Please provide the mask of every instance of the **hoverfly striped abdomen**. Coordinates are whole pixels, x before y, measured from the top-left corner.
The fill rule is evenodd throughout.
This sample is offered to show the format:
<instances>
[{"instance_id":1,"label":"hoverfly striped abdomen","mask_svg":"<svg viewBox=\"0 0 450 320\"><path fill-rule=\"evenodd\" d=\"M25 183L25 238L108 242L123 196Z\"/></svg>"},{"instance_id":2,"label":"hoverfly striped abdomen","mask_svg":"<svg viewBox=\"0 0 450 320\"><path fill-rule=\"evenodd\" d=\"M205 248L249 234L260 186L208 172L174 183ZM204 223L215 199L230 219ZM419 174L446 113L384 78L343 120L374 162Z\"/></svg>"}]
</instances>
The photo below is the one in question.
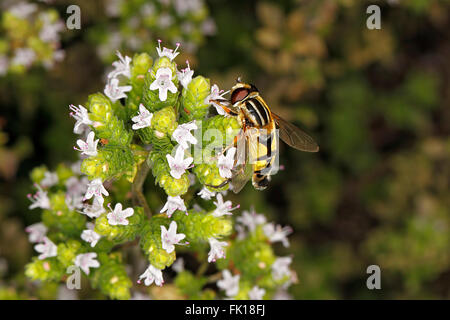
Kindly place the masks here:
<instances>
[{"instance_id":1,"label":"hoverfly striped abdomen","mask_svg":"<svg viewBox=\"0 0 450 320\"><path fill-rule=\"evenodd\" d=\"M263 103L259 102L258 96L249 98L245 101L243 111L245 115L250 122L251 126L259 128L266 126L272 122L270 112Z\"/></svg>"}]
</instances>

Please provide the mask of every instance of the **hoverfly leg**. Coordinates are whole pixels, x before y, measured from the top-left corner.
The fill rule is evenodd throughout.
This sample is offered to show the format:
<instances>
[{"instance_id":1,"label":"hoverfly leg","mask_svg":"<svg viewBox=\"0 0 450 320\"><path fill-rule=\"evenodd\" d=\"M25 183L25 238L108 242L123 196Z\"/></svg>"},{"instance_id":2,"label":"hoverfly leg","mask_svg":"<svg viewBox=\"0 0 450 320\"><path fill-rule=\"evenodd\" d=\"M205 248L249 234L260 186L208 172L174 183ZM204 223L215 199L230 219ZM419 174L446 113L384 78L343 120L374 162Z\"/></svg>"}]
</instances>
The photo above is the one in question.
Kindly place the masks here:
<instances>
[{"instance_id":1,"label":"hoverfly leg","mask_svg":"<svg viewBox=\"0 0 450 320\"><path fill-rule=\"evenodd\" d=\"M221 188L228 184L230 181L230 179L226 179L225 181L218 185L214 186L215 185L211 185L205 184L205 185L212 188Z\"/></svg>"}]
</instances>

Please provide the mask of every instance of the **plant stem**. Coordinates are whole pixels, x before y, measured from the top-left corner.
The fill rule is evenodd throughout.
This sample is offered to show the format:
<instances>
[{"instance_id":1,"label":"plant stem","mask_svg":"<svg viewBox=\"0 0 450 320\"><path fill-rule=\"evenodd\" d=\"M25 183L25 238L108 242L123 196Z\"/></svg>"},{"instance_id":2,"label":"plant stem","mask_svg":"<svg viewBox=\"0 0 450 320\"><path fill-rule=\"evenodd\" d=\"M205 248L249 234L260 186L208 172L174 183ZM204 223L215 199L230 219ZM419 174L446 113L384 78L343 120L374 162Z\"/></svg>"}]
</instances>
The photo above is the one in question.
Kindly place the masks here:
<instances>
[{"instance_id":1,"label":"plant stem","mask_svg":"<svg viewBox=\"0 0 450 320\"><path fill-rule=\"evenodd\" d=\"M149 218L151 219L152 213L143 193L143 185L148 174L150 168L148 165L146 160L140 166L137 172L134 180L132 184L132 199L134 205L138 204L144 208L144 211Z\"/></svg>"}]
</instances>

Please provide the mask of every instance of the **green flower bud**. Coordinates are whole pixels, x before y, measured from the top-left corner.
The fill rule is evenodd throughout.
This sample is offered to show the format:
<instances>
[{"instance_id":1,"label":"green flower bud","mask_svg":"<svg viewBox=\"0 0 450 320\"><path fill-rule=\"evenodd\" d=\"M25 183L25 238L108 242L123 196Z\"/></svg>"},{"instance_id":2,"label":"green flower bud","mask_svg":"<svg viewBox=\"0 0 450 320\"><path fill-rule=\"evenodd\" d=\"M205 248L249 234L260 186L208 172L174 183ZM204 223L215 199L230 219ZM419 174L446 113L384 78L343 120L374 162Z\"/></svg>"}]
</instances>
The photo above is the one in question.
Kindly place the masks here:
<instances>
[{"instance_id":1,"label":"green flower bud","mask_svg":"<svg viewBox=\"0 0 450 320\"><path fill-rule=\"evenodd\" d=\"M177 128L178 124L176 120L176 114L174 109L172 106L168 106L154 113L151 123L151 128L156 131L160 133L160 134L156 133L155 134L157 138L162 138L162 135L166 135L171 136L174 130Z\"/></svg>"},{"instance_id":2,"label":"green flower bud","mask_svg":"<svg viewBox=\"0 0 450 320\"><path fill-rule=\"evenodd\" d=\"M101 178L103 181L113 177L117 177L129 171L132 171L134 166L136 165L132 152L129 147L120 146L120 145L109 144L98 150L98 151L96 156L92 156L83 160L81 167L81 171L87 175L90 180L97 178Z\"/></svg>"},{"instance_id":3,"label":"green flower bud","mask_svg":"<svg viewBox=\"0 0 450 320\"><path fill-rule=\"evenodd\" d=\"M62 266L66 268L74 264L74 261L82 246L80 242L72 239L65 242L59 243L57 247L57 257L58 261L62 264Z\"/></svg>"},{"instance_id":4,"label":"green flower bud","mask_svg":"<svg viewBox=\"0 0 450 320\"><path fill-rule=\"evenodd\" d=\"M161 215L152 217L151 221L146 223L142 230L141 235L140 246L142 250L147 256L149 261L154 267L159 269L163 269L167 266L170 266L175 261L176 257L175 250L168 254L166 250L162 249L161 236L161 225L165 225L166 227L169 223L169 219Z\"/></svg>"},{"instance_id":5,"label":"green flower bud","mask_svg":"<svg viewBox=\"0 0 450 320\"><path fill-rule=\"evenodd\" d=\"M59 281L65 273L65 269L59 261L55 258L49 258L40 260L36 256L30 263L25 266L25 275L32 280L51 281Z\"/></svg>"},{"instance_id":6,"label":"green flower bud","mask_svg":"<svg viewBox=\"0 0 450 320\"><path fill-rule=\"evenodd\" d=\"M194 210L189 210L187 216L184 212L176 211L171 218L176 221L178 226L178 233L184 233L190 241L207 241L210 237L217 238L221 238L231 234L232 228L232 222L229 217L221 216L223 217L216 217L211 214L207 214L203 212L198 212Z\"/></svg>"},{"instance_id":7,"label":"green flower bud","mask_svg":"<svg viewBox=\"0 0 450 320\"><path fill-rule=\"evenodd\" d=\"M107 213L103 213L96 219L94 231L107 239L116 243L120 243L126 241L130 241L134 239L139 233L144 223L145 217L143 209L140 207L135 207L133 215L127 218L128 222L128 225L110 225L108 222Z\"/></svg>"},{"instance_id":8,"label":"green flower bud","mask_svg":"<svg viewBox=\"0 0 450 320\"><path fill-rule=\"evenodd\" d=\"M125 267L121 261L112 254L108 256L102 253L99 257L100 267L93 269L91 279L92 284L94 288L99 288L101 292L113 299L127 300L131 298L130 290L132 283L126 272Z\"/></svg>"},{"instance_id":9,"label":"green flower bud","mask_svg":"<svg viewBox=\"0 0 450 320\"><path fill-rule=\"evenodd\" d=\"M45 176L45 174L48 170L46 166L44 165L40 165L42 166L36 167L31 171L30 176L30 177L34 184L35 183L40 184L40 183Z\"/></svg>"},{"instance_id":10,"label":"green flower bud","mask_svg":"<svg viewBox=\"0 0 450 320\"><path fill-rule=\"evenodd\" d=\"M209 108L210 104L204 102L210 93L210 80L201 76L197 76L188 84L187 88L184 88L182 92L182 106L181 115L186 122L196 119L203 119L207 115Z\"/></svg>"},{"instance_id":11,"label":"green flower bud","mask_svg":"<svg viewBox=\"0 0 450 320\"><path fill-rule=\"evenodd\" d=\"M49 196L51 210L44 210L42 216L42 220L46 226L55 228L63 232L69 236L79 236L85 226L86 221L86 217L78 212L70 210L67 206L66 202L65 193L62 191L56 193Z\"/></svg>"},{"instance_id":12,"label":"green flower bud","mask_svg":"<svg viewBox=\"0 0 450 320\"><path fill-rule=\"evenodd\" d=\"M174 282L176 286L180 289L183 294L187 295L189 299L196 299L200 298L201 294L202 287L207 283L207 279L205 277L201 277L197 278L189 271L183 271L178 273L176 278Z\"/></svg>"},{"instance_id":13,"label":"green flower bud","mask_svg":"<svg viewBox=\"0 0 450 320\"><path fill-rule=\"evenodd\" d=\"M214 186L218 186L227 180L227 179L220 176L220 173L216 163L212 163L208 164L206 163L202 163L197 165L193 168L193 172L197 177L200 183L204 185ZM211 191L221 191L229 189L229 184L225 184L222 188L215 188Z\"/></svg>"},{"instance_id":14,"label":"green flower bud","mask_svg":"<svg viewBox=\"0 0 450 320\"><path fill-rule=\"evenodd\" d=\"M56 172L60 184L64 184L67 180L68 179L74 175L72 170L70 168L63 164L59 164L57 167Z\"/></svg>"}]
</instances>

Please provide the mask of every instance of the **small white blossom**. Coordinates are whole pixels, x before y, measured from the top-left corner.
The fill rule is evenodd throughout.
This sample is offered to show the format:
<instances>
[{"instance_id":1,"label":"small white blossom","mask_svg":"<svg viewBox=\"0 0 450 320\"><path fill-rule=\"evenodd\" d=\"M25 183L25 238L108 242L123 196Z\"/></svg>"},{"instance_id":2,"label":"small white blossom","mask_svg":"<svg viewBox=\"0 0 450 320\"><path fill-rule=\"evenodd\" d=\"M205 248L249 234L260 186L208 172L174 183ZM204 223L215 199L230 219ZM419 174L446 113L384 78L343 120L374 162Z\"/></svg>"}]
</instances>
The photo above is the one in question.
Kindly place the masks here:
<instances>
[{"instance_id":1,"label":"small white blossom","mask_svg":"<svg viewBox=\"0 0 450 320\"><path fill-rule=\"evenodd\" d=\"M266 223L266 219L264 215L260 214L257 214L252 208L252 212L244 211L240 217L237 217L236 221L247 227L251 232L255 230L257 226L257 225L264 224Z\"/></svg>"},{"instance_id":2,"label":"small white blossom","mask_svg":"<svg viewBox=\"0 0 450 320\"><path fill-rule=\"evenodd\" d=\"M222 89L221 91L215 83L211 88L210 94L206 97L204 103L208 105L212 104L216 109L218 114L221 115L227 116L227 114L223 108L218 104L212 101L215 100L223 100L224 98L223 96L229 92L229 91L224 92Z\"/></svg>"},{"instance_id":3,"label":"small white blossom","mask_svg":"<svg viewBox=\"0 0 450 320\"><path fill-rule=\"evenodd\" d=\"M72 104L69 107L71 111L70 116L72 116L76 121L73 132L77 134L80 134L85 131L86 127L93 124L93 122L89 119L88 110L81 105L77 107Z\"/></svg>"},{"instance_id":4,"label":"small white blossom","mask_svg":"<svg viewBox=\"0 0 450 320\"><path fill-rule=\"evenodd\" d=\"M224 247L228 246L228 243L223 241L219 241L216 239L212 237L211 236L208 240L209 243L211 248L208 254L208 262L214 262L218 259L225 258L225 252Z\"/></svg>"},{"instance_id":5,"label":"small white blossom","mask_svg":"<svg viewBox=\"0 0 450 320\"><path fill-rule=\"evenodd\" d=\"M272 298L274 300L292 300L292 296L288 293L286 289L280 288L275 293Z\"/></svg>"},{"instance_id":6,"label":"small white blossom","mask_svg":"<svg viewBox=\"0 0 450 320\"><path fill-rule=\"evenodd\" d=\"M92 223L87 223L86 225L88 229L84 230L81 235L81 239L89 243L90 243L91 247L95 247L95 246L100 239L101 237L99 234L94 231L94 224Z\"/></svg>"},{"instance_id":7,"label":"small white blossom","mask_svg":"<svg viewBox=\"0 0 450 320\"><path fill-rule=\"evenodd\" d=\"M180 43L176 43L176 47L175 50L164 47L161 50L161 40L158 40L158 44L157 51L159 57L163 57L164 56L168 57L171 61L180 53L177 51L180 46ZM162 101L164 101L163 99Z\"/></svg>"},{"instance_id":8,"label":"small white blossom","mask_svg":"<svg viewBox=\"0 0 450 320\"><path fill-rule=\"evenodd\" d=\"M191 157L184 159L184 155L185 151L181 146L179 146L176 151L175 157L173 157L169 154L166 155L167 160L170 168L170 175L176 179L180 179L181 177L184 173L186 169L188 169L193 161L193 158Z\"/></svg>"},{"instance_id":9,"label":"small white blossom","mask_svg":"<svg viewBox=\"0 0 450 320\"><path fill-rule=\"evenodd\" d=\"M123 57L121 53L117 50L116 54L119 58L119 60L112 63L112 64L115 69L108 74L108 78L115 78L119 75L123 75L128 78L132 77L131 76L130 64L132 60L131 58L127 56Z\"/></svg>"},{"instance_id":10,"label":"small white blossom","mask_svg":"<svg viewBox=\"0 0 450 320\"><path fill-rule=\"evenodd\" d=\"M111 225L128 225L129 223L130 222L126 219L129 217L133 215L134 213L134 209L132 207L122 210L122 204L118 203L114 206L114 210L113 211L111 207L111 212L107 214L108 222Z\"/></svg>"},{"instance_id":11,"label":"small white blossom","mask_svg":"<svg viewBox=\"0 0 450 320\"><path fill-rule=\"evenodd\" d=\"M231 170L233 169L234 163L234 157L237 149L235 147L231 147L227 152L225 157L222 153L218 158L218 163L219 173L222 178L224 178L228 179L232 177L232 173Z\"/></svg>"},{"instance_id":12,"label":"small white blossom","mask_svg":"<svg viewBox=\"0 0 450 320\"><path fill-rule=\"evenodd\" d=\"M90 272L90 268L97 268L101 265L100 264L96 259L97 257L97 253L93 252L89 252L91 253L80 254L75 257L75 265L80 268L85 272L88 276Z\"/></svg>"},{"instance_id":13,"label":"small white blossom","mask_svg":"<svg viewBox=\"0 0 450 320\"><path fill-rule=\"evenodd\" d=\"M212 191L205 187L201 188L203 189L196 195L199 195L202 199L209 200L216 195L216 193Z\"/></svg>"},{"instance_id":14,"label":"small white blossom","mask_svg":"<svg viewBox=\"0 0 450 320\"><path fill-rule=\"evenodd\" d=\"M65 202L67 206L69 209L70 210L82 209L84 205L83 203L84 199L83 195L68 194L68 192L66 195Z\"/></svg>"},{"instance_id":15,"label":"small white blossom","mask_svg":"<svg viewBox=\"0 0 450 320\"><path fill-rule=\"evenodd\" d=\"M87 186L89 182L88 178L84 176L80 179L79 180L76 176L72 176L66 180L65 185L67 190L67 194L71 196L81 196L85 194L87 190Z\"/></svg>"},{"instance_id":16,"label":"small white blossom","mask_svg":"<svg viewBox=\"0 0 450 320\"><path fill-rule=\"evenodd\" d=\"M21 19L26 19L37 10L37 5L33 3L21 2L17 4L11 7L10 7L8 11L13 15Z\"/></svg>"},{"instance_id":17,"label":"small white blossom","mask_svg":"<svg viewBox=\"0 0 450 320\"><path fill-rule=\"evenodd\" d=\"M161 226L161 236L162 248L168 253L174 252L175 246L173 245L177 244L186 237L185 234L179 233L181 234L177 234L177 224L174 220L170 224L168 231L165 227L166 226Z\"/></svg>"},{"instance_id":18,"label":"small white blossom","mask_svg":"<svg viewBox=\"0 0 450 320\"><path fill-rule=\"evenodd\" d=\"M43 223L36 223L26 227L25 231L30 234L29 235L29 241L32 243L39 243L43 241L45 236L46 236L48 229Z\"/></svg>"},{"instance_id":19,"label":"small white blossom","mask_svg":"<svg viewBox=\"0 0 450 320\"><path fill-rule=\"evenodd\" d=\"M265 295L266 290L262 288L257 287L259 286L255 286L248 292L248 296L250 300L262 300L264 295Z\"/></svg>"},{"instance_id":20,"label":"small white blossom","mask_svg":"<svg viewBox=\"0 0 450 320\"><path fill-rule=\"evenodd\" d=\"M112 102L116 102L118 100L122 98L126 98L128 96L124 93L132 90L132 86L119 86L119 81L117 78L113 78L108 81L108 82L105 87L104 90L105 95L110 98Z\"/></svg>"},{"instance_id":21,"label":"small white blossom","mask_svg":"<svg viewBox=\"0 0 450 320\"><path fill-rule=\"evenodd\" d=\"M272 273L274 280L280 280L286 276L291 276L291 272L289 268L289 266L292 262L292 258L290 257L281 257L276 259L274 263L272 265Z\"/></svg>"},{"instance_id":22,"label":"small white blossom","mask_svg":"<svg viewBox=\"0 0 450 320\"><path fill-rule=\"evenodd\" d=\"M145 271L139 278L138 283L141 283L141 280L145 278L144 283L147 286L151 285L154 282L157 286L161 286L165 283L164 282L161 270L156 268L152 265L149 265L149 266Z\"/></svg>"},{"instance_id":23,"label":"small white blossom","mask_svg":"<svg viewBox=\"0 0 450 320\"><path fill-rule=\"evenodd\" d=\"M133 117L132 120L135 123L131 126L133 130L137 130L143 128L151 126L151 121L154 113L150 113L146 107L141 103L139 106L139 110L138 115Z\"/></svg>"},{"instance_id":24,"label":"small white blossom","mask_svg":"<svg viewBox=\"0 0 450 320\"><path fill-rule=\"evenodd\" d=\"M236 209L240 207L239 205L233 208L232 205L232 201L228 200L224 202L222 194L218 193L216 198L217 200L218 201L213 203L216 205L216 209L213 211L212 215L216 217L219 217L225 215L232 215L231 211Z\"/></svg>"},{"instance_id":25,"label":"small white blossom","mask_svg":"<svg viewBox=\"0 0 450 320\"><path fill-rule=\"evenodd\" d=\"M53 22L52 23L51 18L49 14L44 14L42 15L41 16L43 21L43 25L39 33L39 38L44 42L58 42L60 38L59 33L64 29L64 25L60 20Z\"/></svg>"},{"instance_id":26,"label":"small white blossom","mask_svg":"<svg viewBox=\"0 0 450 320\"><path fill-rule=\"evenodd\" d=\"M87 190L85 196L85 200L90 199L94 196L99 199L99 200L103 205L103 195L108 196L109 195L108 191L104 188L103 184L100 178L97 178L89 182Z\"/></svg>"},{"instance_id":27,"label":"small white blossom","mask_svg":"<svg viewBox=\"0 0 450 320\"><path fill-rule=\"evenodd\" d=\"M185 211L187 215L187 210L183 200L180 196L171 197L173 196L168 196L167 201L164 206L161 210L160 213L166 212L167 216L170 218L171 216L176 210Z\"/></svg>"},{"instance_id":28,"label":"small white blossom","mask_svg":"<svg viewBox=\"0 0 450 320\"><path fill-rule=\"evenodd\" d=\"M53 173L48 171L44 173L44 178L42 179L40 183L42 187L47 188L51 187L58 183L58 175L55 173Z\"/></svg>"},{"instance_id":29,"label":"small white blossom","mask_svg":"<svg viewBox=\"0 0 450 320\"><path fill-rule=\"evenodd\" d=\"M184 266L184 259L181 257L177 257L177 258L173 264L171 266L174 271L178 273L179 273L185 270Z\"/></svg>"},{"instance_id":30,"label":"small white blossom","mask_svg":"<svg viewBox=\"0 0 450 320\"><path fill-rule=\"evenodd\" d=\"M95 134L92 130L88 135L86 141L81 140L83 139L78 139L77 142L77 146L78 144L79 148L74 147L74 149L81 152L81 154L84 154L88 156L92 156L94 157L98 154L97 150L97 146L99 141L99 139L98 139L94 141L95 135Z\"/></svg>"},{"instance_id":31,"label":"small white blossom","mask_svg":"<svg viewBox=\"0 0 450 320\"><path fill-rule=\"evenodd\" d=\"M288 235L292 233L292 229L288 226L283 228L281 225L276 225L276 227L274 223L269 223L265 225L264 224L263 230L265 234L269 239L270 243L279 242L277 241L282 242L282 243L284 247L288 247L289 246L289 242L287 238Z\"/></svg>"},{"instance_id":32,"label":"small white blossom","mask_svg":"<svg viewBox=\"0 0 450 320\"><path fill-rule=\"evenodd\" d=\"M194 75L194 70L192 70L191 71L190 66L188 61L186 61L187 65L187 68L181 70L181 72L179 71L177 71L177 77L179 81L184 88L187 88L188 84L192 81L193 73Z\"/></svg>"},{"instance_id":33,"label":"small white blossom","mask_svg":"<svg viewBox=\"0 0 450 320\"><path fill-rule=\"evenodd\" d=\"M150 90L159 90L159 98L162 102L167 100L167 91L169 91L173 93L177 93L177 88L173 82L172 81L172 72L170 68L166 67L162 67L157 70L156 75L156 79L152 82L150 86Z\"/></svg>"},{"instance_id":34,"label":"small white blossom","mask_svg":"<svg viewBox=\"0 0 450 320\"><path fill-rule=\"evenodd\" d=\"M181 145L184 149L188 149L189 146L188 143L195 144L197 144L197 139L192 135L190 131L193 130L197 130L198 128L194 120L188 123L180 124L174 131L171 138Z\"/></svg>"},{"instance_id":35,"label":"small white blossom","mask_svg":"<svg viewBox=\"0 0 450 320\"><path fill-rule=\"evenodd\" d=\"M36 184L37 191L34 195L28 194L28 197L32 203L29 207L30 211L32 209L38 208L45 209L50 209L50 201L47 195L47 192L43 190L40 186Z\"/></svg>"},{"instance_id":36,"label":"small white blossom","mask_svg":"<svg viewBox=\"0 0 450 320\"><path fill-rule=\"evenodd\" d=\"M15 51L15 54L11 62L12 65L21 65L26 67L30 67L35 60L36 56L35 52L32 49L28 48L20 48Z\"/></svg>"},{"instance_id":37,"label":"small white blossom","mask_svg":"<svg viewBox=\"0 0 450 320\"><path fill-rule=\"evenodd\" d=\"M232 276L232 275L229 270L223 270L222 272L223 278L217 282L217 286L221 289L225 291L225 292L228 297L232 297L236 295L239 291L239 285L240 275L238 275Z\"/></svg>"},{"instance_id":38,"label":"small white blossom","mask_svg":"<svg viewBox=\"0 0 450 320\"><path fill-rule=\"evenodd\" d=\"M37 244L34 248L37 252L41 253L38 257L38 259L42 260L47 258L56 256L57 254L57 247L49 238L45 237L43 239L43 243L41 243Z\"/></svg>"},{"instance_id":39,"label":"small white blossom","mask_svg":"<svg viewBox=\"0 0 450 320\"><path fill-rule=\"evenodd\" d=\"M92 205L86 204L84 204L82 214L84 214L91 218L96 218L106 211L107 210L103 207L103 203L101 199L102 198L95 197L93 201Z\"/></svg>"}]
</instances>

